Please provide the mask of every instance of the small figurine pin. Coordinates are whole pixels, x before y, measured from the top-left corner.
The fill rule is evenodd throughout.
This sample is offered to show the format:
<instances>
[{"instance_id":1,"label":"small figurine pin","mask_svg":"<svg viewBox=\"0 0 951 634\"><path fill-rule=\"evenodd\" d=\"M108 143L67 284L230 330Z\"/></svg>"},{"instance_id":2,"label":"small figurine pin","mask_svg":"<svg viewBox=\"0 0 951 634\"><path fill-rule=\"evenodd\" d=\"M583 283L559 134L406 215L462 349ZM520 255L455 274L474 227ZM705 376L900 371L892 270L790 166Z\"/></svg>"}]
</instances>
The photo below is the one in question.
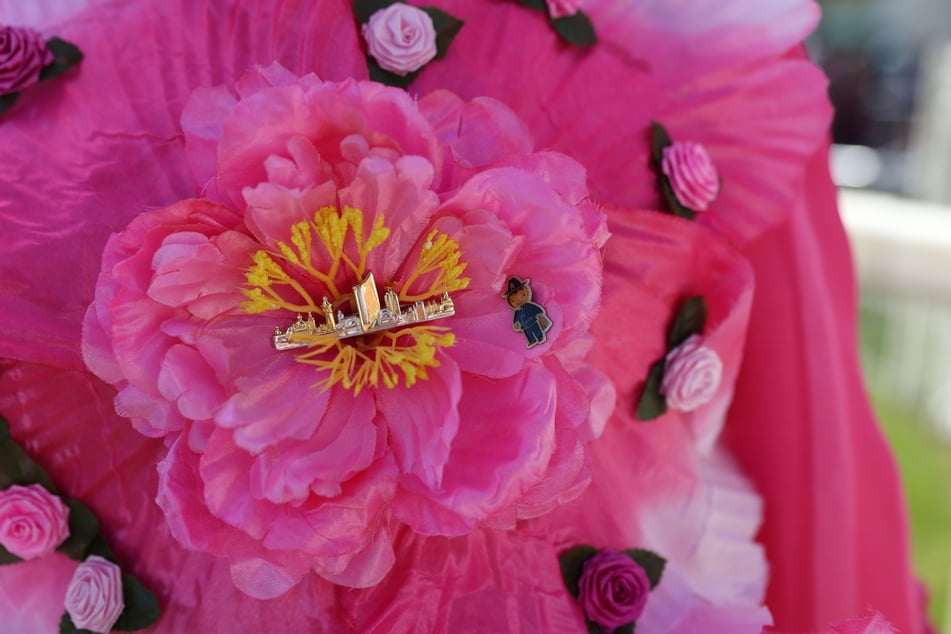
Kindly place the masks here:
<instances>
[{"instance_id":1,"label":"small figurine pin","mask_svg":"<svg viewBox=\"0 0 951 634\"><path fill-rule=\"evenodd\" d=\"M506 289L502 296L506 299L509 306L515 311L513 325L513 330L524 334L527 340L529 349L546 341L546 333L551 327L552 323L545 310L542 306L531 301L532 297L532 291L530 285L530 279L522 279L513 276L508 279Z\"/></svg>"}]
</instances>

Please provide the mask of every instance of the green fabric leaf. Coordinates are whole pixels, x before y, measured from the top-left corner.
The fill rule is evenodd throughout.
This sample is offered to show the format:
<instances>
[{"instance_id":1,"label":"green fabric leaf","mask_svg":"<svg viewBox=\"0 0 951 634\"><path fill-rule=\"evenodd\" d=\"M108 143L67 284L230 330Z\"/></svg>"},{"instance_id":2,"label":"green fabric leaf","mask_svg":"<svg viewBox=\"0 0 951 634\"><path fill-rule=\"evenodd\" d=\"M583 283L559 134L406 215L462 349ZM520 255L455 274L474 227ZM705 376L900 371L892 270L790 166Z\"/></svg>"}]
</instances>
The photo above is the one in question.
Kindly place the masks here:
<instances>
[{"instance_id":1,"label":"green fabric leaf","mask_svg":"<svg viewBox=\"0 0 951 634\"><path fill-rule=\"evenodd\" d=\"M560 555L559 560L563 580L569 592L573 597L577 598L579 594L579 589L578 585L583 569L584 562L597 553L598 549L588 545L580 545L571 549Z\"/></svg>"},{"instance_id":2,"label":"green fabric leaf","mask_svg":"<svg viewBox=\"0 0 951 634\"><path fill-rule=\"evenodd\" d=\"M77 561L81 562L85 560L88 548L98 535L99 523L92 511L83 503L74 499L70 499L66 503L70 510L69 519L69 526L70 534L66 541L56 549Z\"/></svg>"},{"instance_id":3,"label":"green fabric leaf","mask_svg":"<svg viewBox=\"0 0 951 634\"><path fill-rule=\"evenodd\" d=\"M649 550L637 549L624 550L624 553L643 568L647 574L652 590L658 585L662 577L666 564L666 560L659 555Z\"/></svg>"},{"instance_id":4,"label":"green fabric leaf","mask_svg":"<svg viewBox=\"0 0 951 634\"><path fill-rule=\"evenodd\" d=\"M666 345L668 352L676 348L692 335L697 334L702 334L705 325L707 314L706 304L703 296L694 296L683 302L680 306L674 320L669 328Z\"/></svg>"},{"instance_id":5,"label":"green fabric leaf","mask_svg":"<svg viewBox=\"0 0 951 634\"><path fill-rule=\"evenodd\" d=\"M96 634L89 630L77 628L72 621L68 612L64 612L60 624L60 634Z\"/></svg>"},{"instance_id":6,"label":"green fabric leaf","mask_svg":"<svg viewBox=\"0 0 951 634\"><path fill-rule=\"evenodd\" d=\"M0 544L0 565L5 565L9 564L16 563L23 561L21 558L11 553L4 547Z\"/></svg>"},{"instance_id":7,"label":"green fabric leaf","mask_svg":"<svg viewBox=\"0 0 951 634\"><path fill-rule=\"evenodd\" d=\"M61 75L80 63L83 59L83 54L75 45L59 38L54 37L46 42L47 47L54 56L54 61L42 69L39 76L40 80L47 80Z\"/></svg>"},{"instance_id":8,"label":"green fabric leaf","mask_svg":"<svg viewBox=\"0 0 951 634\"><path fill-rule=\"evenodd\" d=\"M589 47L594 45L597 41L597 37L593 25L584 12L580 11L572 15L558 18L550 19L550 22L562 39L573 45L580 47Z\"/></svg>"},{"instance_id":9,"label":"green fabric leaf","mask_svg":"<svg viewBox=\"0 0 951 634\"><path fill-rule=\"evenodd\" d=\"M159 619L160 611L156 596L139 583L139 581L129 574L123 573L122 577L123 597L125 607L113 629L119 631L134 631L144 629L152 625Z\"/></svg>"},{"instance_id":10,"label":"green fabric leaf","mask_svg":"<svg viewBox=\"0 0 951 634\"><path fill-rule=\"evenodd\" d=\"M653 121L651 123L652 134L651 149L652 157L659 170L662 161L663 153L663 149L673 144L672 141L665 128L659 122Z\"/></svg>"},{"instance_id":11,"label":"green fabric leaf","mask_svg":"<svg viewBox=\"0 0 951 634\"><path fill-rule=\"evenodd\" d=\"M446 54L452 42L464 24L464 21L459 19L444 11L435 7L422 7L421 9L429 15L433 22L436 34L436 41L437 53L434 59L442 59Z\"/></svg>"},{"instance_id":12,"label":"green fabric leaf","mask_svg":"<svg viewBox=\"0 0 951 634\"><path fill-rule=\"evenodd\" d=\"M621 626L615 629L613 634L634 634L636 622L632 622Z\"/></svg>"},{"instance_id":13,"label":"green fabric leaf","mask_svg":"<svg viewBox=\"0 0 951 634\"><path fill-rule=\"evenodd\" d=\"M0 490L5 489L13 485L27 485L39 483L52 493L58 494L57 490L47 472L29 457L25 451L10 437L7 422L0 415L0 426L3 430L0 434L4 439L0 444Z\"/></svg>"},{"instance_id":14,"label":"green fabric leaf","mask_svg":"<svg viewBox=\"0 0 951 634\"><path fill-rule=\"evenodd\" d=\"M395 3L399 0L353 0L352 4L355 17L360 24L366 23L374 13Z\"/></svg>"},{"instance_id":15,"label":"green fabric leaf","mask_svg":"<svg viewBox=\"0 0 951 634\"><path fill-rule=\"evenodd\" d=\"M681 204L677 198L669 179L665 174L659 173L661 192L666 205L666 211L676 216L691 220L696 216L696 212L689 208Z\"/></svg>"},{"instance_id":16,"label":"green fabric leaf","mask_svg":"<svg viewBox=\"0 0 951 634\"><path fill-rule=\"evenodd\" d=\"M95 555L102 557L107 560L118 565L118 563L115 556L101 536L97 534L92 540L87 548L86 556Z\"/></svg>"},{"instance_id":17,"label":"green fabric leaf","mask_svg":"<svg viewBox=\"0 0 951 634\"><path fill-rule=\"evenodd\" d=\"M605 630L599 625L590 620L586 619L585 623L586 623L587 632L590 634L604 634Z\"/></svg>"},{"instance_id":18,"label":"green fabric leaf","mask_svg":"<svg viewBox=\"0 0 951 634\"><path fill-rule=\"evenodd\" d=\"M546 0L518 0L522 5L528 8L538 10L544 11L547 13L548 9Z\"/></svg>"},{"instance_id":19,"label":"green fabric leaf","mask_svg":"<svg viewBox=\"0 0 951 634\"><path fill-rule=\"evenodd\" d=\"M369 78L373 81L400 88L406 88L418 75L420 71L415 71L404 76L393 73L381 68L374 58L368 55L367 62L369 73Z\"/></svg>"},{"instance_id":20,"label":"green fabric leaf","mask_svg":"<svg viewBox=\"0 0 951 634\"><path fill-rule=\"evenodd\" d=\"M638 420L645 421L653 420L665 413L667 409L666 398L660 392L665 369L666 358L662 358L651 365L642 393L636 409L636 416Z\"/></svg>"}]
</instances>

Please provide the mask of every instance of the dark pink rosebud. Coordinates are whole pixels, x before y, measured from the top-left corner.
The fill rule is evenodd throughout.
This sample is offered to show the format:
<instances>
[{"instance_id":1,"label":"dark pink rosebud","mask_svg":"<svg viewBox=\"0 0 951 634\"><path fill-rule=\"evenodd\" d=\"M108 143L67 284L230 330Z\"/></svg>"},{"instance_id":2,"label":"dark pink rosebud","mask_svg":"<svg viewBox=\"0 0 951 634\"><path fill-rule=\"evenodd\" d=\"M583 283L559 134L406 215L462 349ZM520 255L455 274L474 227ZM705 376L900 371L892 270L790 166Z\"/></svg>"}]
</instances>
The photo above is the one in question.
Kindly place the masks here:
<instances>
[{"instance_id":1,"label":"dark pink rosebud","mask_svg":"<svg viewBox=\"0 0 951 634\"><path fill-rule=\"evenodd\" d=\"M575 14L581 9L581 0L546 0L550 16L555 19L570 16Z\"/></svg>"},{"instance_id":2,"label":"dark pink rosebud","mask_svg":"<svg viewBox=\"0 0 951 634\"><path fill-rule=\"evenodd\" d=\"M579 582L579 602L587 618L591 621L609 630L634 622L640 617L644 610L651 587L649 579L644 569L625 554L611 549L603 549L585 562Z\"/></svg>"},{"instance_id":3,"label":"dark pink rosebud","mask_svg":"<svg viewBox=\"0 0 951 634\"><path fill-rule=\"evenodd\" d=\"M11 553L25 560L37 558L52 552L69 536L68 518L69 510L59 497L46 490L42 485L34 484L27 486L14 485L0 492L0 543Z\"/></svg>"},{"instance_id":4,"label":"dark pink rosebud","mask_svg":"<svg viewBox=\"0 0 951 634\"><path fill-rule=\"evenodd\" d=\"M33 29L26 27L0 26L0 95L18 92L39 81L40 72L43 67L53 62L54 57L47 47L43 36Z\"/></svg>"},{"instance_id":5,"label":"dark pink rosebud","mask_svg":"<svg viewBox=\"0 0 951 634\"><path fill-rule=\"evenodd\" d=\"M675 142L663 149L662 170L669 180L677 200L686 207L694 211L704 211L717 196L719 189L719 178L715 167L708 154L702 145L690 142Z\"/></svg>"}]
</instances>

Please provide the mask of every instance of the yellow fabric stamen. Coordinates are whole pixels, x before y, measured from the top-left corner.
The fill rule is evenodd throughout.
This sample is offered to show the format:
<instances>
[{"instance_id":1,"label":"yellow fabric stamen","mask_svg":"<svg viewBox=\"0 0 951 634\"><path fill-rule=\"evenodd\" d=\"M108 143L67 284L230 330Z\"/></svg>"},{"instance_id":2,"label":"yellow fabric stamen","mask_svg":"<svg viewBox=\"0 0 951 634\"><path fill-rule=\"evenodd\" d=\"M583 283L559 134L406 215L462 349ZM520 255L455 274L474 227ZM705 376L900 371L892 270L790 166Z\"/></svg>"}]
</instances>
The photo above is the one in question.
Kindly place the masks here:
<instances>
[{"instance_id":1,"label":"yellow fabric stamen","mask_svg":"<svg viewBox=\"0 0 951 634\"><path fill-rule=\"evenodd\" d=\"M449 292L461 290L468 286L470 279L461 276L467 266L466 262L462 262L458 243L436 230L431 230L418 257L417 264L399 292L400 300L409 302L420 301ZM429 281L424 290L410 294L409 290L415 281L428 277Z\"/></svg>"},{"instance_id":2,"label":"yellow fabric stamen","mask_svg":"<svg viewBox=\"0 0 951 634\"><path fill-rule=\"evenodd\" d=\"M337 287L350 288L339 276L341 264L350 271L343 276L353 284L365 278L369 254L390 236L382 214L378 216L367 234L364 212L358 208L326 206L317 210L312 221L297 222L290 229L290 244L277 242L277 251L259 250L252 257L253 264L246 272L247 287L241 291L248 299L240 304L246 313L253 314L279 310L323 316L323 311L305 287L312 281L321 283L336 306L343 296ZM427 368L439 366L438 349L454 345L456 337L445 326L419 325L344 341L331 336L297 335L295 340L309 343L308 350L295 358L300 362L313 366L326 376L315 384L327 388L338 383L357 394L366 386L393 388L402 383L407 387L427 378ZM426 301L467 287L470 280L461 276L467 265L462 261L458 243L434 229L427 237L407 280L394 289L402 302ZM416 287L412 294L407 291L414 283Z\"/></svg>"}]
</instances>

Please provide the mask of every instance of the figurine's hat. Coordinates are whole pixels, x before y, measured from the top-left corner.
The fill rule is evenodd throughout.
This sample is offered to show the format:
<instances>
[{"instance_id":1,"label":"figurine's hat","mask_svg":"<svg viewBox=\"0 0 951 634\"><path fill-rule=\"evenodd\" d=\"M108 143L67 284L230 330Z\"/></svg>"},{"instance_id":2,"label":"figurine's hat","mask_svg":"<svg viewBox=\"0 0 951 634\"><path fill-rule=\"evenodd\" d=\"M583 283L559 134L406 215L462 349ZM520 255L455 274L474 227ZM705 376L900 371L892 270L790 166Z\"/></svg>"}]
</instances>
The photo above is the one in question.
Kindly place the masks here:
<instances>
[{"instance_id":1,"label":"figurine's hat","mask_svg":"<svg viewBox=\"0 0 951 634\"><path fill-rule=\"evenodd\" d=\"M502 297L506 297L510 294L530 284L530 279L527 278L523 280L517 277L512 276L508 279L507 284L507 288Z\"/></svg>"}]
</instances>

